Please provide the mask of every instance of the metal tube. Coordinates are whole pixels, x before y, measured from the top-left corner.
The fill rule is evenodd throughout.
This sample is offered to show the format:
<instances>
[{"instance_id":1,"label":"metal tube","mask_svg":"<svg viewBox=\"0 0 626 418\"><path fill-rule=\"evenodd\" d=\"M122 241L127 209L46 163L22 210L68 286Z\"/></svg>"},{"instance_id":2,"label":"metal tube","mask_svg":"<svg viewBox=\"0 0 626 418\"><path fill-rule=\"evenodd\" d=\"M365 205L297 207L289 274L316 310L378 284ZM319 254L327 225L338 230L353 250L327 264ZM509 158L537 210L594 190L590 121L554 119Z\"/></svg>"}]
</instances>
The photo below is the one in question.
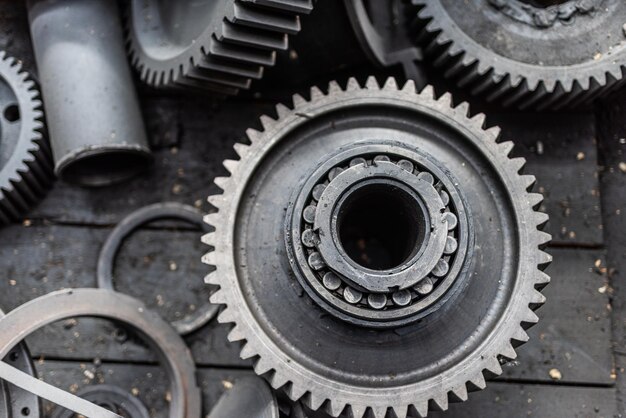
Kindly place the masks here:
<instances>
[{"instance_id":1,"label":"metal tube","mask_svg":"<svg viewBox=\"0 0 626 418\"><path fill-rule=\"evenodd\" d=\"M144 126L125 51L121 24L116 1L104 0L28 0L31 34L39 76L57 176L66 181L85 186L103 186L126 180L146 168L152 161Z\"/></svg>"}]
</instances>

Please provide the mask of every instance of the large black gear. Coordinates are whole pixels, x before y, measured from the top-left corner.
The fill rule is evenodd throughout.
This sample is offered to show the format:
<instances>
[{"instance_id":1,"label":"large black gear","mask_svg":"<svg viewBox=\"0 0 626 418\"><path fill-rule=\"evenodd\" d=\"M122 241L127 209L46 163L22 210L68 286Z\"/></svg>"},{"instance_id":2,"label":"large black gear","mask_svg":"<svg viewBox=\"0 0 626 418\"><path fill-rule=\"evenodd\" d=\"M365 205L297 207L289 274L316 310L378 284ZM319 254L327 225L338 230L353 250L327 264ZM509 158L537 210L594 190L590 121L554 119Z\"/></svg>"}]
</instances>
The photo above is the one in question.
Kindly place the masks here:
<instances>
[{"instance_id":1,"label":"large black gear","mask_svg":"<svg viewBox=\"0 0 626 418\"><path fill-rule=\"evenodd\" d=\"M12 222L18 221L45 193L54 178L52 171L52 158L50 149L44 134L43 115L39 93L27 72L21 71L21 65L17 60L7 57L4 51L0 51L0 226Z\"/></svg>"},{"instance_id":2,"label":"large black gear","mask_svg":"<svg viewBox=\"0 0 626 418\"><path fill-rule=\"evenodd\" d=\"M203 238L212 249L202 260L215 268L205 282L218 287L210 302L225 305L217 320L232 325L228 340L242 342L241 357L253 359L255 372L313 410L322 409L333 416L374 417L426 416L429 407L446 409L449 401L467 400L468 391L485 388L485 377L501 374L501 361L516 358L514 347L528 340L525 329L539 321L533 310L545 302L540 290L550 279L541 270L552 260L542 249L551 237L539 230L548 217L536 210L543 196L528 191L536 179L520 173L525 159L509 157L513 143L500 141L498 128L484 129L484 115L469 118L467 103L452 108L449 94L436 100L430 87L418 94L412 81L400 89L392 78L382 87L371 77L363 87L352 78L344 89L333 81L326 92L313 88L308 99L295 95L292 108L277 106L277 119L261 116L263 131L247 130L249 143L234 146L240 159L223 162L231 176L214 179L223 192L208 199L217 210L204 218L216 230Z\"/></svg>"},{"instance_id":3,"label":"large black gear","mask_svg":"<svg viewBox=\"0 0 626 418\"><path fill-rule=\"evenodd\" d=\"M548 2L524 0L480 0L465 2L454 0L412 0L419 7L418 16L419 39L430 56L432 64L460 86L490 102L519 108L554 109L584 105L621 85L626 73L626 34L623 27L626 20L626 3L621 0L564 0Z\"/></svg>"},{"instance_id":4,"label":"large black gear","mask_svg":"<svg viewBox=\"0 0 626 418\"><path fill-rule=\"evenodd\" d=\"M241 89L248 89L252 80L262 78L264 67L275 65L276 51L288 49L288 35L296 35L300 30L299 14L309 14L313 7L313 0L207 0L191 2L185 1L132 0L130 4L126 21L127 41L132 64L138 70L143 81L153 86L179 86L194 87L229 95L235 94Z\"/></svg>"}]
</instances>

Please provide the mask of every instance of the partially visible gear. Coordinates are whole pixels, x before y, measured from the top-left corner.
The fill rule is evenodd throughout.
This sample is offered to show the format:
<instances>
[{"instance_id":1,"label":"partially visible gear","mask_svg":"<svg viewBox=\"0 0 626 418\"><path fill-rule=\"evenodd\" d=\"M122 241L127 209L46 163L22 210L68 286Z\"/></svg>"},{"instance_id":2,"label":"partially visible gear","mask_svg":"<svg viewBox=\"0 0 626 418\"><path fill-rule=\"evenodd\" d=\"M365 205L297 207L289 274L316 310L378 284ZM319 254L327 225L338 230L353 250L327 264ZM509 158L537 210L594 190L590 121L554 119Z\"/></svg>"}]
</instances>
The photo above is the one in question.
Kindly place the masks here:
<instances>
[{"instance_id":1,"label":"partially visible gear","mask_svg":"<svg viewBox=\"0 0 626 418\"><path fill-rule=\"evenodd\" d=\"M296 35L300 30L299 14L309 14L313 8L313 0L221 0L183 1L131 0L127 18L127 41L132 64L138 70L143 81L155 87L175 85L200 88L228 95L236 94L240 89L248 89L252 80L262 78L264 67L275 65L276 51L288 49L288 35Z\"/></svg>"},{"instance_id":2,"label":"partially visible gear","mask_svg":"<svg viewBox=\"0 0 626 418\"><path fill-rule=\"evenodd\" d=\"M37 396L5 382L0 379L0 418L14 418L27 416L30 418L39 418L41 414L40 402ZM30 353L25 343L20 343L10 351L3 361L32 376L36 376L36 372L34 366L30 357ZM0 318L4 316L4 312L0 311Z\"/></svg>"},{"instance_id":3,"label":"partially visible gear","mask_svg":"<svg viewBox=\"0 0 626 418\"><path fill-rule=\"evenodd\" d=\"M344 0L349 20L358 41L369 60L381 67L391 67L400 64L406 78L414 80L420 89L426 85L426 78L422 67L423 61L423 51L413 43L408 34L409 26L405 0L380 1L376 0Z\"/></svg>"},{"instance_id":4,"label":"partially visible gear","mask_svg":"<svg viewBox=\"0 0 626 418\"><path fill-rule=\"evenodd\" d=\"M626 35L623 27L626 20L626 4L621 0L590 0L586 1L568 0L542 1L520 0L481 0L469 2L460 2L453 0L411 0L417 7L419 41L430 56L432 64L458 85L473 94L507 107L538 110L568 108L585 105L622 85L626 71Z\"/></svg>"},{"instance_id":5,"label":"partially visible gear","mask_svg":"<svg viewBox=\"0 0 626 418\"><path fill-rule=\"evenodd\" d=\"M551 237L539 230L548 217L536 210L543 196L528 191L535 181L534 177L520 174L525 159L509 157L513 143L500 141L498 128L484 129L484 115L469 118L467 103L452 108L449 94L435 100L431 86L418 95L412 80L400 89L391 78L381 88L373 77L363 87L352 78L344 89L332 81L327 93L313 87L308 100L296 94L291 109L278 104L277 119L262 115L263 131L247 130L249 143L234 146L240 159L223 162L231 176L214 179L223 192L208 199L217 210L204 219L216 229L203 238L212 249L202 260L215 268L205 281L217 287L210 302L225 305L217 321L230 324L229 341L242 341L241 358L253 359L255 372L311 410L355 418L425 416L429 408L446 409L449 401L467 401L468 391L485 388L485 378L501 374L501 363L517 356L514 348L528 340L525 329L539 321L533 311L545 302L540 291L550 280L541 270L552 260L542 249Z\"/></svg>"},{"instance_id":6,"label":"partially visible gear","mask_svg":"<svg viewBox=\"0 0 626 418\"><path fill-rule=\"evenodd\" d=\"M38 91L26 72L21 71L21 64L14 59L6 56L5 52L0 51L0 225L18 221L42 197L53 180L51 152L44 136L43 114Z\"/></svg>"},{"instance_id":7,"label":"partially visible gear","mask_svg":"<svg viewBox=\"0 0 626 418\"><path fill-rule=\"evenodd\" d=\"M127 391L116 386L104 384L100 384L86 387L76 393L77 396L106 409L124 418L150 418L150 414L141 400ZM52 418L73 418L81 416L71 411L61 407L57 407L52 415Z\"/></svg>"}]
</instances>

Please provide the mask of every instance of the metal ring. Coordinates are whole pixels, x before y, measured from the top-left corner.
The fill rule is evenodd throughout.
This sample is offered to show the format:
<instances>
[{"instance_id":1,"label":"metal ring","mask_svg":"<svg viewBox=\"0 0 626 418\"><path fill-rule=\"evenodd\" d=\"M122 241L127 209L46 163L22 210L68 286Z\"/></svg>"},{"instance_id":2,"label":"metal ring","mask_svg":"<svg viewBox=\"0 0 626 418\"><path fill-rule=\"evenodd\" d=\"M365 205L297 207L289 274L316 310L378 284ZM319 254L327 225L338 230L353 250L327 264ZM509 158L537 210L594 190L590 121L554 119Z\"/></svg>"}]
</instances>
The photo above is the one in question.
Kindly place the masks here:
<instances>
[{"instance_id":1,"label":"metal ring","mask_svg":"<svg viewBox=\"0 0 626 418\"><path fill-rule=\"evenodd\" d=\"M197 385L195 363L188 348L177 333L156 313L146 308L142 302L129 296L109 290L101 289L67 289L48 294L26 303L13 310L0 320L0 358L4 358L18 343L35 331L45 326L61 320L77 317L94 317L107 319L123 323L134 330L155 352L166 371L170 381L172 398L168 417L173 418L196 418L201 416L201 405L200 390Z\"/></svg>"},{"instance_id":2,"label":"metal ring","mask_svg":"<svg viewBox=\"0 0 626 418\"><path fill-rule=\"evenodd\" d=\"M41 415L41 406L38 397L13 385L9 385L0 379L0 411L4 412L0 417L5 418L18 417L25 411L30 418L39 418ZM6 363L11 365L28 374L36 377L35 369L30 357L30 353L25 343L22 343L12 348L4 360ZM5 316L3 311L0 309L0 319ZM2 411L2 407L6 407L6 411Z\"/></svg>"},{"instance_id":3,"label":"metal ring","mask_svg":"<svg viewBox=\"0 0 626 418\"><path fill-rule=\"evenodd\" d=\"M100 252L97 267L97 279L98 287L110 290L115 290L113 282L113 268L115 259L123 241L140 226L156 220L165 219L179 219L201 227L205 233L210 231L208 225L203 222L203 215L193 207L175 202L163 202L146 206L135 211L120 221L107 238ZM199 308L194 315L170 323L180 335L186 335L192 333L206 324L215 316L218 310L217 305L207 303Z\"/></svg>"}]
</instances>

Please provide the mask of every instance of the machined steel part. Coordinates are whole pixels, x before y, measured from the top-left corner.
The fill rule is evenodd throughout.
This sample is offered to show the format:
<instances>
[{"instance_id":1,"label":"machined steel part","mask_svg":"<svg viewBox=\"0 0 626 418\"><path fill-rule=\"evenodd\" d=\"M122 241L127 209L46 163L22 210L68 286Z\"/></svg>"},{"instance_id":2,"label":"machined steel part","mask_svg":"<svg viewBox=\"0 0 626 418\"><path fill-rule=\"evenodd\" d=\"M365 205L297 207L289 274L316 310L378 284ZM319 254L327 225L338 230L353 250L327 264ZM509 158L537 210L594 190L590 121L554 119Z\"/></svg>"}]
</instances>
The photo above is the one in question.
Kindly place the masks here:
<instances>
[{"instance_id":1,"label":"machined steel part","mask_svg":"<svg viewBox=\"0 0 626 418\"><path fill-rule=\"evenodd\" d=\"M0 226L20 220L31 207L42 198L54 178L52 171L51 153L44 133L43 115L39 93L34 82L29 77L28 73L22 71L20 62L7 56L5 52L0 51Z\"/></svg>"},{"instance_id":2,"label":"machined steel part","mask_svg":"<svg viewBox=\"0 0 626 418\"><path fill-rule=\"evenodd\" d=\"M114 291L113 274L113 268L117 254L124 240L139 227L153 221L163 219L177 219L186 221L199 227L208 233L208 225L203 222L201 212L191 206L173 202L164 202L146 206L135 211L119 222L107 238L100 252L97 265L97 275L98 287ZM197 330L209 322L217 314L218 306L207 303L195 311L194 315L172 322L173 326L180 335L187 335Z\"/></svg>"},{"instance_id":3,"label":"machined steel part","mask_svg":"<svg viewBox=\"0 0 626 418\"><path fill-rule=\"evenodd\" d=\"M223 162L231 176L214 179L223 192L208 198L217 211L204 218L216 230L203 238L211 249L202 260L215 268L205 282L218 287L210 302L225 305L217 320L230 325L229 341L242 341L241 358L253 359L255 372L312 410L321 410L335 417L341 414L354 417L425 416L429 408L446 409L449 401L466 401L469 391L485 388L485 378L502 373L501 361L516 358L514 347L528 340L525 330L539 320L533 311L545 302L539 290L550 281L542 271L552 258L541 250L551 237L538 229L547 221L547 215L535 211L543 196L529 192L536 178L519 173L525 162L523 158L509 158L513 143L500 141L498 128L484 129L484 115L469 117L467 103L452 108L450 94L436 99L430 86L418 94L412 80L400 89L392 78L381 87L373 77L363 87L353 78L343 87L332 81L326 92L312 87L309 99L295 94L292 107L277 105L277 118L261 116L263 131L247 130L248 140L235 146L239 159ZM465 246L459 241L472 230L474 246L465 255L454 283L445 293L442 304L417 321L390 327L374 327L349 321L320 301L307 286L320 281L317 276L303 284L294 268L301 265L290 253L289 234L290 213L307 218L299 230L315 229L318 218L290 208L297 193L311 191L305 201L320 204L333 181L373 167L383 167L390 175L372 172L375 179L395 182L398 189L400 172L405 182L421 189L417 200L428 200L436 212L431 219L441 220L444 199L427 193L440 181L448 193L459 192L461 204L447 202L457 218L455 258ZM363 266L361 272L408 264L418 233L426 224L401 214L414 209L416 205L402 203L402 193L393 193L369 200L366 193L358 196L362 203L347 206L344 222L361 232L366 245L369 237L385 240L388 235L368 230L367 221L383 230L397 220L417 233L401 233L411 245L381 245L396 258L387 264ZM384 282L346 276L346 281L360 282L361 287L378 286ZM339 243L346 248L354 241L360 251L375 252L340 233ZM382 199L387 211L350 209L363 204L372 209ZM394 311L394 305L377 310L367 305L358 313ZM451 218L440 229L447 242ZM465 230L459 221L464 212L468 225ZM329 267L334 263L323 255L319 258ZM329 182L322 194L316 185ZM311 187L301 188L311 178ZM367 216L378 212L389 216ZM336 158L343 152L354 154Z\"/></svg>"},{"instance_id":4,"label":"machined steel part","mask_svg":"<svg viewBox=\"0 0 626 418\"><path fill-rule=\"evenodd\" d=\"M310 13L313 8L313 0L213 0L191 1L131 0L126 21L128 50L132 64L138 70L143 81L155 87L168 86L179 86L200 88L228 95L236 94L240 89L249 89L252 80L261 78L265 67L275 65L276 51L288 49L288 35L296 35L300 30L299 15Z\"/></svg>"},{"instance_id":5,"label":"machined steel part","mask_svg":"<svg viewBox=\"0 0 626 418\"><path fill-rule=\"evenodd\" d=\"M144 404L137 397L126 391L116 386L101 384L86 387L78 391L76 395L86 400L113 412L124 418L150 418L150 414ZM56 408L51 418L73 418L76 416L74 412L64 409Z\"/></svg>"},{"instance_id":6,"label":"machined steel part","mask_svg":"<svg viewBox=\"0 0 626 418\"><path fill-rule=\"evenodd\" d=\"M375 0L344 0L349 20L358 41L369 60L380 67L392 67L396 65L401 66L406 77L415 81L419 88L425 87L426 79L421 66L423 59L422 49L412 42L408 33L409 29L409 19L404 0L379 1Z\"/></svg>"},{"instance_id":7,"label":"machined steel part","mask_svg":"<svg viewBox=\"0 0 626 418\"><path fill-rule=\"evenodd\" d=\"M0 418L21 418L25 417L34 418L39 418L41 415L41 408L39 398L35 395L25 390L0 380ZM30 353L25 343L21 343L10 350L8 354L3 361L32 376L37 375L34 366L30 357ZM0 310L0 320L4 315Z\"/></svg>"},{"instance_id":8,"label":"machined steel part","mask_svg":"<svg viewBox=\"0 0 626 418\"><path fill-rule=\"evenodd\" d=\"M294 272L311 297L333 314L352 323L375 327L395 327L415 321L439 308L450 295L447 291L456 284L466 253L471 250L473 240L461 196L443 167L439 167L425 156L399 144L380 144L373 141L341 149L326 160L301 187L294 205L289 205L285 235Z\"/></svg>"},{"instance_id":9,"label":"machined steel part","mask_svg":"<svg viewBox=\"0 0 626 418\"><path fill-rule=\"evenodd\" d=\"M552 2L532 2L528 0L481 0L469 2L460 2L453 0L411 0L418 7L416 27L419 33L418 38L434 66L442 70L444 75L472 94L507 107L542 109L569 108L584 105L622 85L626 71L626 34L623 28L626 17L626 3L620 0L563 0Z\"/></svg>"},{"instance_id":10,"label":"machined steel part","mask_svg":"<svg viewBox=\"0 0 626 418\"><path fill-rule=\"evenodd\" d=\"M46 117L55 164L54 169L58 177L65 181L83 186L105 186L129 179L147 168L152 161L138 100L124 47L124 41L117 2L105 0L67 0L60 2L53 0L28 0L28 11L31 35L46 112Z\"/></svg>"},{"instance_id":11,"label":"machined steel part","mask_svg":"<svg viewBox=\"0 0 626 418\"><path fill-rule=\"evenodd\" d=\"M138 300L113 291L101 289L66 289L48 294L26 303L13 310L0 320L0 358L5 357L21 340L42 327L61 320L77 317L96 317L120 322L132 329L156 354L169 377L171 398L168 416L175 418L199 417L201 413L201 404L200 391L197 385L195 373L195 365L188 348L177 333L155 313L149 310ZM54 393L58 388L38 388L40 394L52 393L47 399L54 401L60 397ZM67 402L77 402L72 394Z\"/></svg>"}]
</instances>

